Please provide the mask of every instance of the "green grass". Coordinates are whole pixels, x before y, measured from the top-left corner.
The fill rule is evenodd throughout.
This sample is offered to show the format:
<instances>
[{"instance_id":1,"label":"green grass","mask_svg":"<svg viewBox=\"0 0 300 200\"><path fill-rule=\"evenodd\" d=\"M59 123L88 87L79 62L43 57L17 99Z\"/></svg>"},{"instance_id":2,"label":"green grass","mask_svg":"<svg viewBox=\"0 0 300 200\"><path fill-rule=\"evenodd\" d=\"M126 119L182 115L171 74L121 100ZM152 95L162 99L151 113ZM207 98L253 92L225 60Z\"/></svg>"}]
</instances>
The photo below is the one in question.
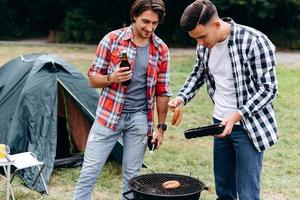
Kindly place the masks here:
<instances>
[{"instance_id":1,"label":"green grass","mask_svg":"<svg viewBox=\"0 0 300 200\"><path fill-rule=\"evenodd\" d=\"M277 66L277 73L279 84L279 95L274 104L276 111L280 137L279 142L270 149L265 152L262 176L262 190L261 192L262 200L295 200L300 198L300 162L300 136L299 132L300 128L300 86L300 63L298 67L290 68L283 66ZM210 137L188 140L184 139L182 132L187 128L198 126L211 123L211 115L213 106L208 97L204 86L198 94L185 108L185 112L181 126L177 127L170 126L165 135L164 142L160 150L156 151L154 157L151 157L147 151L145 162L150 169L143 169L142 173L162 172L169 173L177 173L196 177L203 181L206 185L213 188L211 192L203 191L201 194L201 199L208 200L212 200L216 198L214 191L214 180L212 168L212 138ZM21 54L25 54L35 52L43 52L54 53L64 58L69 62L75 65L79 70L85 74L94 56L96 46L80 46L76 47L68 46L58 46L52 45L46 46L32 46L0 45L0 65ZM25 187L21 180L17 177L13 184L16 199L29 200L34 199L57 200L72 199L76 182L80 171L80 167L67 169L58 169L54 170L49 187L50 195L42 195ZM107 163L101 176L98 180L94 192L94 199L114 200L119 198L121 187L121 168L116 162ZM171 82L174 95L176 94L190 72L194 64L194 54L181 54L179 50L172 57ZM4 199L4 193L5 183L4 178L0 178L0 199ZM170 112L166 123L170 124L171 114Z\"/></svg>"}]
</instances>

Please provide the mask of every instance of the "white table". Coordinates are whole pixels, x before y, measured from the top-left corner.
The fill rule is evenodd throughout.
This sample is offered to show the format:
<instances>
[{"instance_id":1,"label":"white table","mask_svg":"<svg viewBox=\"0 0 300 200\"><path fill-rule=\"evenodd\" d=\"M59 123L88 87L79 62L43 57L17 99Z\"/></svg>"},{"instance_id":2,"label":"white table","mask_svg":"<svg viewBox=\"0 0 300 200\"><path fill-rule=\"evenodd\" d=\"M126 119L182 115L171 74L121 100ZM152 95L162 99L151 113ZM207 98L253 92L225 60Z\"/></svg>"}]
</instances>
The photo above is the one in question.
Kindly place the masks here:
<instances>
[{"instance_id":1,"label":"white table","mask_svg":"<svg viewBox=\"0 0 300 200\"><path fill-rule=\"evenodd\" d=\"M14 197L10 182L10 174L11 166L13 163L13 161L9 161L6 159L0 159L0 167L3 167L4 169L4 171L6 175L7 183L6 196L6 200L9 200L10 195L10 191L11 191L11 195L14 200Z\"/></svg>"}]
</instances>

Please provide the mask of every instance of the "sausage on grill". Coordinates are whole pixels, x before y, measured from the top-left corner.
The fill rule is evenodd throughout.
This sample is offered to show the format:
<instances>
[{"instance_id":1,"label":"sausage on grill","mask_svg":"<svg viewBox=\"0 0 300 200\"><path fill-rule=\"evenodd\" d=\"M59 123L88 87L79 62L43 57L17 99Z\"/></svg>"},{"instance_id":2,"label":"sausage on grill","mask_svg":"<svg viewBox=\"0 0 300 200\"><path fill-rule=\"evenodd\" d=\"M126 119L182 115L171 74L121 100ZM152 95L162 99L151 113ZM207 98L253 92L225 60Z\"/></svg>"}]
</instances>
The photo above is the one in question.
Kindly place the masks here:
<instances>
[{"instance_id":1,"label":"sausage on grill","mask_svg":"<svg viewBox=\"0 0 300 200\"><path fill-rule=\"evenodd\" d=\"M165 189L176 189L180 187L181 187L181 185L179 181L173 180L169 180L171 181L167 181L162 184L162 187Z\"/></svg>"}]
</instances>

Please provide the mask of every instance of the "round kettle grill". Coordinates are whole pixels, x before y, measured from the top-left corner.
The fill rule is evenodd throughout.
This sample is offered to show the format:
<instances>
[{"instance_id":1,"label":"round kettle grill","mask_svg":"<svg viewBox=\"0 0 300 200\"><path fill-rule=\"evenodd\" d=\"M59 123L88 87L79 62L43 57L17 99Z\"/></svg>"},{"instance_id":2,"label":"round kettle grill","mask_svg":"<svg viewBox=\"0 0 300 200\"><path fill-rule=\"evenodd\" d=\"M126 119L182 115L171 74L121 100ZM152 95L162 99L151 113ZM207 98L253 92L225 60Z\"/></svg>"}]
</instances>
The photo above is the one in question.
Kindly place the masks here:
<instances>
[{"instance_id":1,"label":"round kettle grill","mask_svg":"<svg viewBox=\"0 0 300 200\"><path fill-rule=\"evenodd\" d=\"M203 182L195 178L188 176L176 174L154 173L156 174L151 174L141 175L130 179L129 183L130 191L123 193L124 197L129 200L131 198L127 197L131 192L134 198L132 200L174 200L199 200L201 191L208 189ZM163 183L170 180L174 180L178 181L181 185L179 188L173 189L166 189L162 187Z\"/></svg>"}]
</instances>

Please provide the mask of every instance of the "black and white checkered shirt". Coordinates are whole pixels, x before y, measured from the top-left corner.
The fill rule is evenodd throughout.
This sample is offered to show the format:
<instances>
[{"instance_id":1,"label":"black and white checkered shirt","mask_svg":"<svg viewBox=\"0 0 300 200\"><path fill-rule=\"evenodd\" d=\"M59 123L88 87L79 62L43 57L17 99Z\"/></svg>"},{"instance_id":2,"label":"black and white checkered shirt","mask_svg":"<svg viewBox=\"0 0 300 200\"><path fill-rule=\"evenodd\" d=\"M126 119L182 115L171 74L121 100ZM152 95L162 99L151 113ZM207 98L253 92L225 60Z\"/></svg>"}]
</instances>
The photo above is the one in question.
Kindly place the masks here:
<instances>
[{"instance_id":1,"label":"black and white checkered shirt","mask_svg":"<svg viewBox=\"0 0 300 200\"><path fill-rule=\"evenodd\" d=\"M242 125L247 130L248 134L257 150L260 152L268 148L278 141L276 120L272 102L278 94L277 82L275 68L275 47L267 37L262 33L252 28L235 23L232 19L228 18L222 19L232 24L228 43L228 47L231 61L235 87L238 111L242 116ZM181 89L178 95L182 97L186 104L194 97L201 86L206 82L209 95L212 100L215 90L215 84L213 76L210 72L208 66L208 62L210 53L210 49L198 45L196 52L197 56L196 64L192 72Z\"/></svg>"}]
</instances>

